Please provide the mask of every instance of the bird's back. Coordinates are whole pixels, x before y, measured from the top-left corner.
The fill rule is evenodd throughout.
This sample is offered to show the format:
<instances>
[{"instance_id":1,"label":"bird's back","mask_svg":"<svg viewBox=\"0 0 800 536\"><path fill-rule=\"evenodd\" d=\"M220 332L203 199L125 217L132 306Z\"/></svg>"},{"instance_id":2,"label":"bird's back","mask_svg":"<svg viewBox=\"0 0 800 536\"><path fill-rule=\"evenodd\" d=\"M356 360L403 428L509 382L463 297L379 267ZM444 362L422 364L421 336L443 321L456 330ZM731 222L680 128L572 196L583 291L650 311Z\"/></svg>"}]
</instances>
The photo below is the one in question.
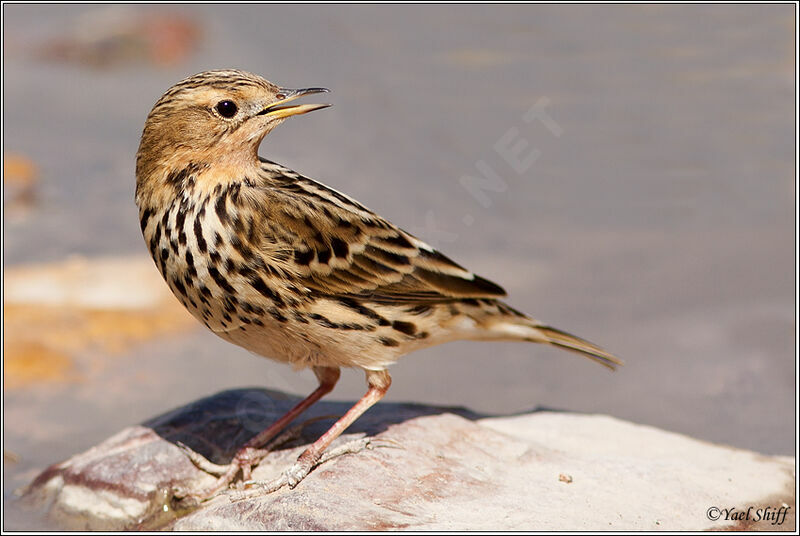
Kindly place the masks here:
<instances>
[{"instance_id":1,"label":"bird's back","mask_svg":"<svg viewBox=\"0 0 800 536\"><path fill-rule=\"evenodd\" d=\"M319 365L383 368L407 352L456 339L531 339L531 334L496 326L537 324L494 298L505 295L503 289L463 268L427 244L406 233L351 198L276 163L262 160L257 172L207 190L198 187L214 169L190 169L176 180L183 182L172 200L159 207L140 205L144 237L158 267L174 294L194 316L218 335L260 355L292 363L299 367Z\"/></svg>"}]
</instances>

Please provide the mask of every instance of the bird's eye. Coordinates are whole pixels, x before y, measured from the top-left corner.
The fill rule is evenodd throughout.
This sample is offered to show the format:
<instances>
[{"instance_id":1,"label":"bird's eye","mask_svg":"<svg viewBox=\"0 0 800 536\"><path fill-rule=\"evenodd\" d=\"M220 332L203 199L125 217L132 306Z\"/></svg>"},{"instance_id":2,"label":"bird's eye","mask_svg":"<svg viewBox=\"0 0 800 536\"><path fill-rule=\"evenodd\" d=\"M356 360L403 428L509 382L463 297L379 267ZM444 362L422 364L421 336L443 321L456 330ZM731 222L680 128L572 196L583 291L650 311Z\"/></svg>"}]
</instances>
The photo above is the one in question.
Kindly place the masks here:
<instances>
[{"instance_id":1,"label":"bird's eye","mask_svg":"<svg viewBox=\"0 0 800 536\"><path fill-rule=\"evenodd\" d=\"M229 118L233 117L237 113L238 109L236 105L233 101L229 100L224 100L219 102L216 106L216 110L222 117Z\"/></svg>"}]
</instances>

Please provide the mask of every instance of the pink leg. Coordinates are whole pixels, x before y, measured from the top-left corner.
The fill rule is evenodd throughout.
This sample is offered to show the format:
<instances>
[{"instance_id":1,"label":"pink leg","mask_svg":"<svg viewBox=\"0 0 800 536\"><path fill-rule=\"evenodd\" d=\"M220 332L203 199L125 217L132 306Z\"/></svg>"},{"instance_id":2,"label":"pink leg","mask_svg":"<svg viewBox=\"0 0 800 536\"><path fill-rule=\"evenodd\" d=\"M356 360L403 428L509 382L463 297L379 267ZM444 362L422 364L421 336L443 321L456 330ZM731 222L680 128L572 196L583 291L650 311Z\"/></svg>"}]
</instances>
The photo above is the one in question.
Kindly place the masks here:
<instances>
[{"instance_id":1,"label":"pink leg","mask_svg":"<svg viewBox=\"0 0 800 536\"><path fill-rule=\"evenodd\" d=\"M295 487L310 471L316 465L323 453L338 436L342 433L360 416L384 396L391 384L391 378L386 370L380 371L366 371L369 389L366 394L349 409L347 413L334 423L331 428L301 454L293 467L287 472L289 487Z\"/></svg>"},{"instance_id":2,"label":"pink leg","mask_svg":"<svg viewBox=\"0 0 800 536\"><path fill-rule=\"evenodd\" d=\"M298 416L324 396L333 390L340 376L340 369L332 367L314 367L314 372L320 382L317 389L291 409L283 416L263 431L249 440L240 451L250 448L259 448L265 445L268 441L272 439L292 421Z\"/></svg>"},{"instance_id":3,"label":"pink leg","mask_svg":"<svg viewBox=\"0 0 800 536\"><path fill-rule=\"evenodd\" d=\"M228 487L241 469L244 481L249 480L252 466L257 464L267 453L258 450L282 431L293 420L334 388L340 376L340 369L335 367L314 367L314 372L320 382L317 389L291 409L284 415L267 428L249 440L235 455L227 472L220 476L216 482L209 488L201 492L196 496L202 500L210 497L224 488Z\"/></svg>"}]
</instances>

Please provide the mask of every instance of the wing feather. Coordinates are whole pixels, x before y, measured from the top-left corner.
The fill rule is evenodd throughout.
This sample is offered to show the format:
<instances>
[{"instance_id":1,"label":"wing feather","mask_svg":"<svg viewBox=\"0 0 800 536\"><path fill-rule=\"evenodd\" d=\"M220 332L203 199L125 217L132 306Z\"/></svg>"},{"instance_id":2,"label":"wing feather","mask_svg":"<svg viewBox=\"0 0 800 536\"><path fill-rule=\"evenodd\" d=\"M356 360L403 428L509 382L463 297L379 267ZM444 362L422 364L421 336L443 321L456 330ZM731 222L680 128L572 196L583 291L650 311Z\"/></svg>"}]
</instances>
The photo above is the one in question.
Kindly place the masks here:
<instances>
[{"instance_id":1,"label":"wing feather","mask_svg":"<svg viewBox=\"0 0 800 536\"><path fill-rule=\"evenodd\" d=\"M262 173L259 190L267 198L260 200L259 205L269 212L270 234L265 240L288 242L282 246L294 249L295 273L302 285L322 294L342 298L406 304L455 301L460 299L493 298L504 296L505 292L501 287L471 272L420 240L392 224L349 197L328 187L272 162L262 160Z\"/></svg>"}]
</instances>

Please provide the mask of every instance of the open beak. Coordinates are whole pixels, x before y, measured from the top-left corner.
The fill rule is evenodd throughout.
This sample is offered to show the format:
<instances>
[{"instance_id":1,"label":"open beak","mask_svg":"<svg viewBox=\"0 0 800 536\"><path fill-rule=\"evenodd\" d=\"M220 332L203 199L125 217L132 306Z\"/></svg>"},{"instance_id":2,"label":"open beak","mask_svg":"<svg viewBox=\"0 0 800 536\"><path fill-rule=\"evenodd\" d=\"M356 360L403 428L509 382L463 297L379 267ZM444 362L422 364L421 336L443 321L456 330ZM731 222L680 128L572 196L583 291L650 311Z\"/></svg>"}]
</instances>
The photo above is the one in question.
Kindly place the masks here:
<instances>
[{"instance_id":1,"label":"open beak","mask_svg":"<svg viewBox=\"0 0 800 536\"><path fill-rule=\"evenodd\" d=\"M281 99L261 111L256 115L267 115L273 118L284 118L296 115L302 114L332 106L329 104L314 104L286 105L286 103L307 95L319 93L326 93L330 91L325 88L314 88L292 89L280 88L277 98Z\"/></svg>"}]
</instances>

